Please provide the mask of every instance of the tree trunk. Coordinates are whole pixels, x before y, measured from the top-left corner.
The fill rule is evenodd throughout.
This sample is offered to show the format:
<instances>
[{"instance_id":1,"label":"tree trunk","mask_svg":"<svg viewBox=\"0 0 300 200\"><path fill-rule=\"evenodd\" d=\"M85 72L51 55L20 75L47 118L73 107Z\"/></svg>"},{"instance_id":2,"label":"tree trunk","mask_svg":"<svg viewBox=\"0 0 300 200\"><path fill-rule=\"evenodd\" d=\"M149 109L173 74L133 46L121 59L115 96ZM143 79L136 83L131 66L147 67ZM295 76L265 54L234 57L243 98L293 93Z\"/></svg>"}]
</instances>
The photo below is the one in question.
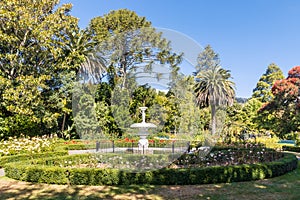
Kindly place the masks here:
<instances>
[{"instance_id":1,"label":"tree trunk","mask_svg":"<svg viewBox=\"0 0 300 200\"><path fill-rule=\"evenodd\" d=\"M211 130L213 137L216 133L216 106L213 102L211 105Z\"/></svg>"},{"instance_id":2,"label":"tree trunk","mask_svg":"<svg viewBox=\"0 0 300 200\"><path fill-rule=\"evenodd\" d=\"M63 132L64 130L66 118L66 113L64 113L62 125L62 127L61 131Z\"/></svg>"}]
</instances>

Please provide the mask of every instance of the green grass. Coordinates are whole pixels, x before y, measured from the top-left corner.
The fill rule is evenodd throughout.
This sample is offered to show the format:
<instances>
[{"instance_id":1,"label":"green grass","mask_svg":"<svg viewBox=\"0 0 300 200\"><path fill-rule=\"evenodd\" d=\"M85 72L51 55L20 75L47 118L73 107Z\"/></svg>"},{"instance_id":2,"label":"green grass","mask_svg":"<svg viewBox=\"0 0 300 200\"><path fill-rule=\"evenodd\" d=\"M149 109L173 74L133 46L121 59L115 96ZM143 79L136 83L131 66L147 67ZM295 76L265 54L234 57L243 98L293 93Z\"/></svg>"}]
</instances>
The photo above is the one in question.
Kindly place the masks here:
<instances>
[{"instance_id":1,"label":"green grass","mask_svg":"<svg viewBox=\"0 0 300 200\"><path fill-rule=\"evenodd\" d=\"M36 184L18 181L4 177L0 177L0 189L1 199L163 199L220 199L224 200L229 199L268 199L272 200L289 199L300 199L300 162L298 162L298 168L292 172L279 177L257 181L236 183L224 184L193 185L177 186L170 186L136 185L126 186L78 186L58 185Z\"/></svg>"}]
</instances>

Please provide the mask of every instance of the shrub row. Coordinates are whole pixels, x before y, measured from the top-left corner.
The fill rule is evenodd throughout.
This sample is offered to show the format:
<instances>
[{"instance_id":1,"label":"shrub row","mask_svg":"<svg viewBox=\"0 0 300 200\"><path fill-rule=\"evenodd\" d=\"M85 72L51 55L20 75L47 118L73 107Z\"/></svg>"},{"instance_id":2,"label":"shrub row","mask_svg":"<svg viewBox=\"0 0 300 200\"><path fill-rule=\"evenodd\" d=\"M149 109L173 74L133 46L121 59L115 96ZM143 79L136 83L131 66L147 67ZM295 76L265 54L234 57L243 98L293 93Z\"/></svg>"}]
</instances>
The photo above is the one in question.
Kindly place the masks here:
<instances>
[{"instance_id":1,"label":"shrub row","mask_svg":"<svg viewBox=\"0 0 300 200\"><path fill-rule=\"evenodd\" d=\"M94 144L71 144L69 145L64 145L63 148L65 150L80 150L95 149L96 147L96 145Z\"/></svg>"},{"instance_id":2,"label":"shrub row","mask_svg":"<svg viewBox=\"0 0 300 200\"><path fill-rule=\"evenodd\" d=\"M117 169L89 168L68 168L53 166L37 165L32 165L28 162L23 162L9 163L5 165L6 176L19 180L32 182L61 184L84 185L117 185L140 184L172 185L195 184L222 183L255 180L280 176L297 168L298 161L294 154L284 154L284 157L274 162L259 164L228 166L220 166L200 168L184 168L180 169L164 168L160 170L136 173L123 171Z\"/></svg>"},{"instance_id":3,"label":"shrub row","mask_svg":"<svg viewBox=\"0 0 300 200\"><path fill-rule=\"evenodd\" d=\"M283 151L287 151L296 152L300 152L300 146L284 146L282 147Z\"/></svg>"},{"instance_id":4,"label":"shrub row","mask_svg":"<svg viewBox=\"0 0 300 200\"><path fill-rule=\"evenodd\" d=\"M56 152L49 152L39 153L27 154L23 154L8 156L4 156L0 157L0 168L4 166L6 163L30 160L35 159L42 158L46 158L59 156L63 156L68 154L68 152L66 151L60 151Z\"/></svg>"}]
</instances>

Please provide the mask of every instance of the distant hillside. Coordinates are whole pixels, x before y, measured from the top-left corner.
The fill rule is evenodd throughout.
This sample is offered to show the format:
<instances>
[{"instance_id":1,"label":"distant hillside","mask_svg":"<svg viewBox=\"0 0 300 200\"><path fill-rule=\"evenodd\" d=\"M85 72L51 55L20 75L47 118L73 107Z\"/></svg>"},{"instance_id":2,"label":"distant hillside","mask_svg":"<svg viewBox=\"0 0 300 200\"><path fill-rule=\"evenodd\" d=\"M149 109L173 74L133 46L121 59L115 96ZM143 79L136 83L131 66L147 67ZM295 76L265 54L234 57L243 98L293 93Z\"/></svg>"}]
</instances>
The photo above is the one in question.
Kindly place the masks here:
<instances>
[{"instance_id":1,"label":"distant hillside","mask_svg":"<svg viewBox=\"0 0 300 200\"><path fill-rule=\"evenodd\" d=\"M243 103L247 102L248 98L238 97L236 97L236 101L239 103Z\"/></svg>"}]
</instances>

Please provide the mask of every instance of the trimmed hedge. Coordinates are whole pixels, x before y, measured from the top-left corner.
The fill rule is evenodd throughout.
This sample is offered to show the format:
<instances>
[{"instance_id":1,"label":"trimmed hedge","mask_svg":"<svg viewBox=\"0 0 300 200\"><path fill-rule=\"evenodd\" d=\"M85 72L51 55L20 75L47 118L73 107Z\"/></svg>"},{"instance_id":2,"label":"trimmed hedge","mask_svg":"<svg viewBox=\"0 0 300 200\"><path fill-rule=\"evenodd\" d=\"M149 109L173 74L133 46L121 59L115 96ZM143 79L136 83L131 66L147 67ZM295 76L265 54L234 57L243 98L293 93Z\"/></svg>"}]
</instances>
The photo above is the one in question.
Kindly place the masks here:
<instances>
[{"instance_id":1,"label":"trimmed hedge","mask_svg":"<svg viewBox=\"0 0 300 200\"><path fill-rule=\"evenodd\" d=\"M46 152L42 153L26 154L14 155L10 156L6 156L0 157L0 168L2 168L6 163L22 161L30 160L34 159L43 158L47 158L47 159L51 157L61 156L68 155L68 152L66 151L61 151L57 152Z\"/></svg>"},{"instance_id":2,"label":"trimmed hedge","mask_svg":"<svg viewBox=\"0 0 300 200\"><path fill-rule=\"evenodd\" d=\"M94 144L70 144L68 145L64 145L63 148L65 150L82 150L95 149L96 147L96 145Z\"/></svg>"},{"instance_id":3,"label":"trimmed hedge","mask_svg":"<svg viewBox=\"0 0 300 200\"><path fill-rule=\"evenodd\" d=\"M300 152L300 147L296 146L284 146L282 147L283 151Z\"/></svg>"},{"instance_id":4,"label":"trimmed hedge","mask_svg":"<svg viewBox=\"0 0 300 200\"><path fill-rule=\"evenodd\" d=\"M159 170L140 173L127 172L116 169L90 168L71 168L52 166L41 165L41 164L30 165L30 162L23 162L9 163L5 165L6 176L12 178L19 180L32 182L61 184L84 185L117 185L140 184L171 185L201 184L216 183L223 183L255 180L280 176L297 168L298 161L295 155L289 154L284 154L284 157L274 162L258 164L231 166L220 166L201 168L194 168L176 169L164 168ZM45 160L45 162L51 163L52 161Z\"/></svg>"},{"instance_id":5,"label":"trimmed hedge","mask_svg":"<svg viewBox=\"0 0 300 200\"><path fill-rule=\"evenodd\" d=\"M17 165L17 163L10 163L5 166L5 175L8 177L13 178L19 180L31 182L45 183L54 184L68 184L68 174L66 168L56 167L51 167L39 165L22 165L19 161ZM9 167L6 166L11 166Z\"/></svg>"}]
</instances>

